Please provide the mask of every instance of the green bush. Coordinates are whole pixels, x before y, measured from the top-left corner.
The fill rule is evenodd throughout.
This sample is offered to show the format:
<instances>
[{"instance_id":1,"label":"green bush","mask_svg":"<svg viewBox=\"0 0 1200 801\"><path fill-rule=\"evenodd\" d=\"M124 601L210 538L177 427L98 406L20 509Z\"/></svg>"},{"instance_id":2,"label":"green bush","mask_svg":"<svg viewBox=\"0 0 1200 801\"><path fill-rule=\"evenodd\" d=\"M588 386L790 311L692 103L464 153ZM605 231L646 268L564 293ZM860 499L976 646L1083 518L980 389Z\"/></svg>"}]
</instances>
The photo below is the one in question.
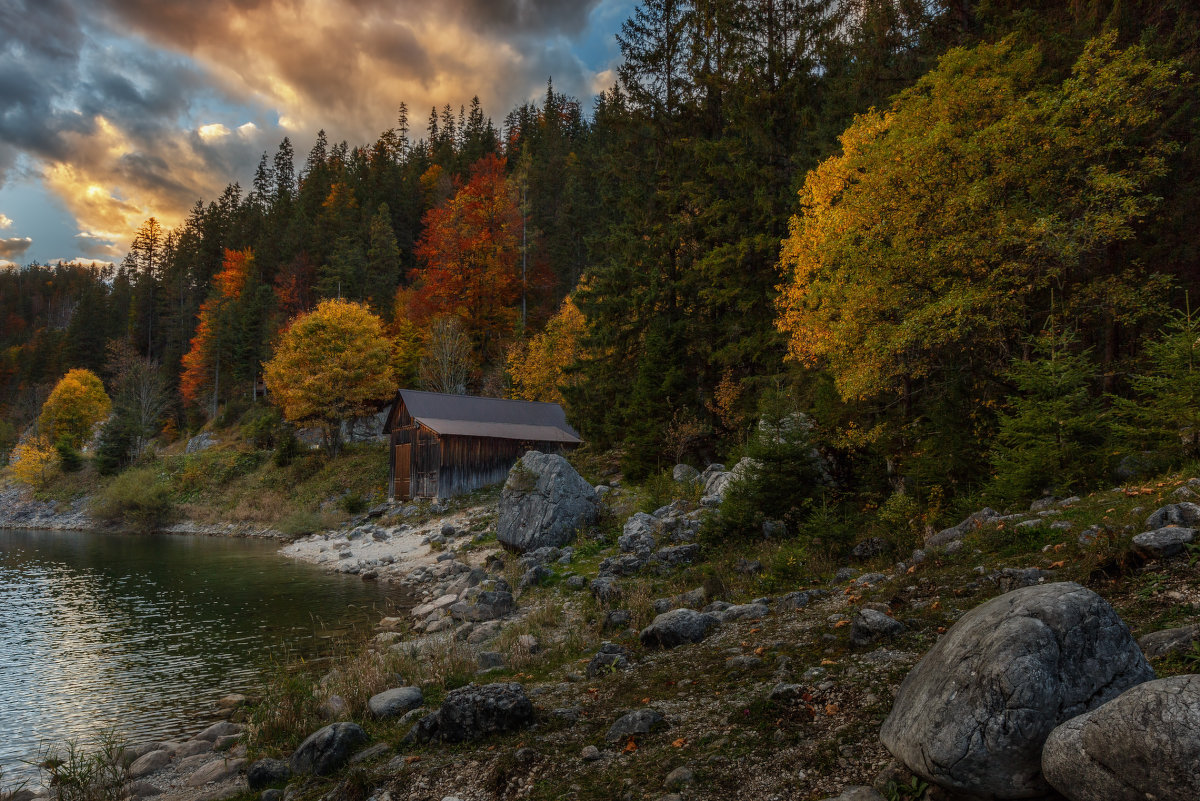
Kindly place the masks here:
<instances>
[{"instance_id":1,"label":"green bush","mask_svg":"<svg viewBox=\"0 0 1200 801\"><path fill-rule=\"evenodd\" d=\"M720 525L726 535L745 537L762 535L763 523L768 520L783 521L791 533L797 531L808 515L813 500L823 492L824 486L819 457L814 446L811 424L806 416L788 409L785 400L768 401L755 432L747 446L746 455L755 464L735 478L728 487L720 510Z\"/></svg>"},{"instance_id":2,"label":"green bush","mask_svg":"<svg viewBox=\"0 0 1200 801\"><path fill-rule=\"evenodd\" d=\"M116 477L93 501L91 512L97 519L141 531L151 531L164 525L170 521L173 511L173 504L169 489L153 468L135 468L127 471Z\"/></svg>"},{"instance_id":3,"label":"green bush","mask_svg":"<svg viewBox=\"0 0 1200 801\"><path fill-rule=\"evenodd\" d=\"M118 414L108 421L101 430L99 442L94 460L97 471L102 475L108 476L116 474L129 464L136 439L136 431L125 416Z\"/></svg>"},{"instance_id":4,"label":"green bush","mask_svg":"<svg viewBox=\"0 0 1200 801\"><path fill-rule=\"evenodd\" d=\"M305 510L295 510L276 524L276 529L289 538L297 538L318 532L326 527L326 518L320 514Z\"/></svg>"},{"instance_id":5,"label":"green bush","mask_svg":"<svg viewBox=\"0 0 1200 801\"><path fill-rule=\"evenodd\" d=\"M357 515L367 510L368 502L367 498L357 491L348 491L339 499L338 504L340 509L350 515Z\"/></svg>"},{"instance_id":6,"label":"green bush","mask_svg":"<svg viewBox=\"0 0 1200 801\"><path fill-rule=\"evenodd\" d=\"M61 469L65 472L70 473L77 472L83 467L83 458L81 452L68 441L65 439L60 439L55 445L58 456Z\"/></svg>"},{"instance_id":7,"label":"green bush","mask_svg":"<svg viewBox=\"0 0 1200 801\"><path fill-rule=\"evenodd\" d=\"M301 446L292 429L288 426L277 439L277 443L273 455L273 463L279 468L290 466L301 453Z\"/></svg>"},{"instance_id":8,"label":"green bush","mask_svg":"<svg viewBox=\"0 0 1200 801\"><path fill-rule=\"evenodd\" d=\"M279 410L273 406L257 405L245 414L241 421L241 438L261 450L267 450L275 447L281 436L282 419Z\"/></svg>"}]
</instances>

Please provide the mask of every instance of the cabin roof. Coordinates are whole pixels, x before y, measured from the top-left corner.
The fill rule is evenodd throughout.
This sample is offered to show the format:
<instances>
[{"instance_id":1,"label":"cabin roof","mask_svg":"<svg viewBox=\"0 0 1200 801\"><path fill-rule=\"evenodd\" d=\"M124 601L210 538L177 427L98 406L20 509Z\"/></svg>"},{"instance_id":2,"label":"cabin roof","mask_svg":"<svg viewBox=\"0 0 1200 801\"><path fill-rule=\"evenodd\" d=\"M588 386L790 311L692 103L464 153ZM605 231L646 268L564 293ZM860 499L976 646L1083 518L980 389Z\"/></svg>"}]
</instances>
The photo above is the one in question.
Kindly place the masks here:
<instances>
[{"instance_id":1,"label":"cabin roof","mask_svg":"<svg viewBox=\"0 0 1200 801\"><path fill-rule=\"evenodd\" d=\"M415 421L440 435L449 436L467 436L542 442L581 443L580 435L566 422L565 413L560 404L436 393L402 389L397 394L395 404L403 403L409 414ZM391 431L395 413L388 417L387 432Z\"/></svg>"}]
</instances>

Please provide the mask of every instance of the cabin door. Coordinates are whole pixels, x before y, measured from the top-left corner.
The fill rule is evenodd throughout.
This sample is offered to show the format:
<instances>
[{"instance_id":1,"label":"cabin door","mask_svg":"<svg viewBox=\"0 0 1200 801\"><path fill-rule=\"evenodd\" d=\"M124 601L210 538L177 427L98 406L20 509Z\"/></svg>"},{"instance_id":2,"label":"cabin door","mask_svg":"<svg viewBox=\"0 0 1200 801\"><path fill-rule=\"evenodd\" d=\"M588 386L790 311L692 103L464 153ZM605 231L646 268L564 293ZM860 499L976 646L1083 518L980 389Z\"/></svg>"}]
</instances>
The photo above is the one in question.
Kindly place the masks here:
<instances>
[{"instance_id":1,"label":"cabin door","mask_svg":"<svg viewBox=\"0 0 1200 801\"><path fill-rule=\"evenodd\" d=\"M398 500L407 500L412 497L411 488L411 443L403 443L395 446L394 496Z\"/></svg>"}]
</instances>

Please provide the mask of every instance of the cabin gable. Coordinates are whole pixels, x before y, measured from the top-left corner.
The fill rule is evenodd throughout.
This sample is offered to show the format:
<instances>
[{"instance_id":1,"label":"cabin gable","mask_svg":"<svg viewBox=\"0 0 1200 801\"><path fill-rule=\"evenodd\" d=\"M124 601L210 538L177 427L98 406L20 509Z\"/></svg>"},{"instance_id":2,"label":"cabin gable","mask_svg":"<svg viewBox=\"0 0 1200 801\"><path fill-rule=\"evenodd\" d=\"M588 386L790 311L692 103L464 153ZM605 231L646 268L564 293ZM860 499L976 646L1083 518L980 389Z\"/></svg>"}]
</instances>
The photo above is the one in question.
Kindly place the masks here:
<instances>
[{"instance_id":1,"label":"cabin gable","mask_svg":"<svg viewBox=\"0 0 1200 801\"><path fill-rule=\"evenodd\" d=\"M576 447L582 440L566 422L562 407L550 404L400 390L389 413L385 431L389 437L389 496L395 500L450 497L504 481L513 464L527 451L559 452Z\"/></svg>"}]
</instances>

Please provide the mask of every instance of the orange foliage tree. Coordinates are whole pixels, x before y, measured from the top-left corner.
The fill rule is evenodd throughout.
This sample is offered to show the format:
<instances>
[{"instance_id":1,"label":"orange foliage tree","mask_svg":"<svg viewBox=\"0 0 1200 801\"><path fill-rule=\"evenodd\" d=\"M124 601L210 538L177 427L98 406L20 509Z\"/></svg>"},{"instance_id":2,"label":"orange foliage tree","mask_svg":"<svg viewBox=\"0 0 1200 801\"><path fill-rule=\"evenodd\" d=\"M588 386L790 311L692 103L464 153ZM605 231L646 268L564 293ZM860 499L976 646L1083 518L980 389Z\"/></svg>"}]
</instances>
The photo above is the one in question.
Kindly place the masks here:
<instances>
[{"instance_id":1,"label":"orange foliage tree","mask_svg":"<svg viewBox=\"0 0 1200 801\"><path fill-rule=\"evenodd\" d=\"M188 352L182 357L183 371L180 380L180 393L187 404L197 405L206 390L211 390L211 411L214 415L219 397L223 353L228 354L232 347L236 329L234 317L237 304L242 299L253 264L253 252L249 249L238 251L226 250L222 268L213 278L214 293L201 305L196 329Z\"/></svg>"},{"instance_id":2,"label":"orange foliage tree","mask_svg":"<svg viewBox=\"0 0 1200 801\"><path fill-rule=\"evenodd\" d=\"M392 344L385 335L382 321L363 304L331 299L321 302L312 312L296 317L282 335L274 356L263 368L267 386L286 419L298 425L313 426L322 430L326 451L335 455L340 448L340 425L342 421L373 413L396 391Z\"/></svg>"},{"instance_id":3,"label":"orange foliage tree","mask_svg":"<svg viewBox=\"0 0 1200 801\"><path fill-rule=\"evenodd\" d=\"M522 343L515 344L507 355L507 367L512 383L510 395L514 398L532 401L564 403L561 388L568 382L567 369L576 362L580 352L580 340L585 331L586 321L571 297L567 297L543 331Z\"/></svg>"},{"instance_id":4,"label":"orange foliage tree","mask_svg":"<svg viewBox=\"0 0 1200 801\"><path fill-rule=\"evenodd\" d=\"M420 283L412 307L419 317L426 320L452 315L460 318L479 355L486 359L495 353L516 322L521 291L520 267L521 217L514 190L504 173L505 160L489 154L472 167L470 179L445 204L430 210L424 217L425 229L415 248L415 254L423 267L414 271L412 277Z\"/></svg>"}]
</instances>

